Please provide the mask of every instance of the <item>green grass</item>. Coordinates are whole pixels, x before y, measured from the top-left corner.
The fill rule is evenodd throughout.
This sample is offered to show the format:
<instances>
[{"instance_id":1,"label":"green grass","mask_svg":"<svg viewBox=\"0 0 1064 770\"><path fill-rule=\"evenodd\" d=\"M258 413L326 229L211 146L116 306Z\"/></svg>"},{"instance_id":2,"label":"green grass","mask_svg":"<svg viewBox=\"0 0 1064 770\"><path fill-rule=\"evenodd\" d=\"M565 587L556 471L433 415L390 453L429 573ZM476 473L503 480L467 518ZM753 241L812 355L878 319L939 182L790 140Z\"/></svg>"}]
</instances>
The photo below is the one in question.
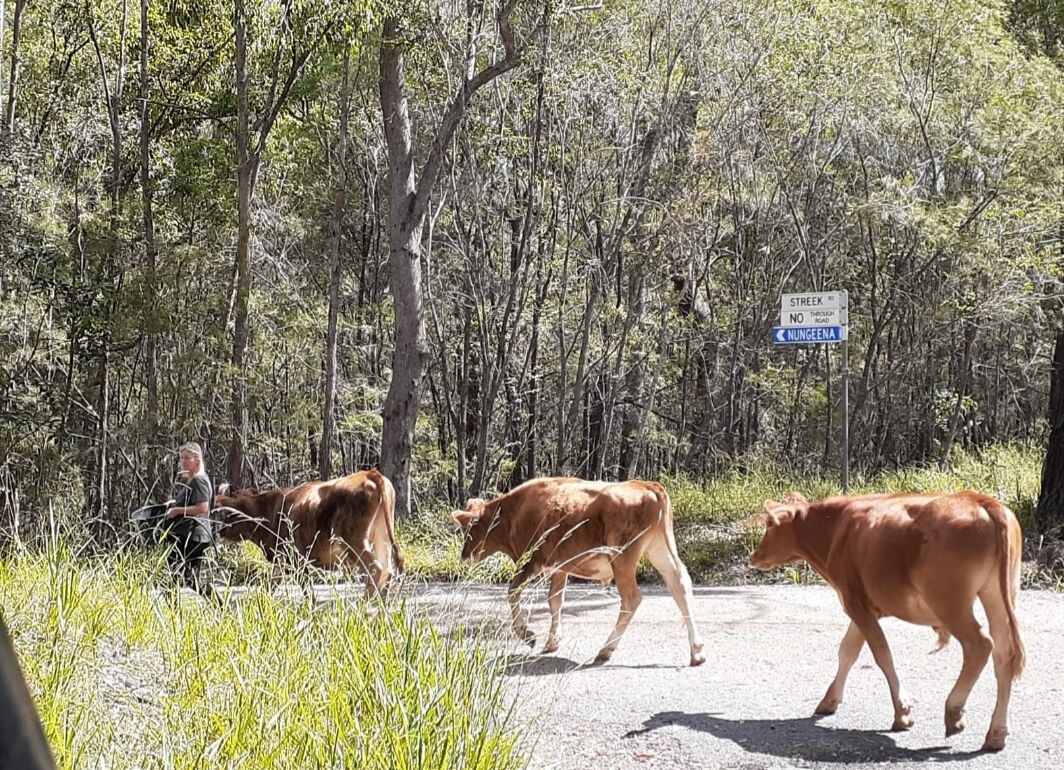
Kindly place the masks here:
<instances>
[{"instance_id":1,"label":"green grass","mask_svg":"<svg viewBox=\"0 0 1064 770\"><path fill-rule=\"evenodd\" d=\"M427 621L409 615L399 601L380 613L368 612L363 601L319 606L275 598L257 587L225 609L192 595L157 594L148 588L160 578L160 564L142 554L129 553L96 560L81 557L60 540L39 551L19 550L0 561L0 603L54 753L60 768L106 767L110 770L164 768L327 768L492 770L525 766L519 733L503 693L501 676L480 642L456 630L449 638Z\"/></svg>"}]
</instances>

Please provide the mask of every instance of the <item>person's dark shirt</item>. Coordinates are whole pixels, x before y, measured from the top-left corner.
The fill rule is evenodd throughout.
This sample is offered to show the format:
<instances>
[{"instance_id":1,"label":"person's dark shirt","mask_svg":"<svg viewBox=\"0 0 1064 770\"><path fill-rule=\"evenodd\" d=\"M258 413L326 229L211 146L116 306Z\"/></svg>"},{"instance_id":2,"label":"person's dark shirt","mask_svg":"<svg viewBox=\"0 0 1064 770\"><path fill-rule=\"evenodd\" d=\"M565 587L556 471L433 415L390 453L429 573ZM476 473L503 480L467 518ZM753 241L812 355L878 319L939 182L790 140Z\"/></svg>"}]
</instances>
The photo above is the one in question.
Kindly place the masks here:
<instances>
[{"instance_id":1,"label":"person's dark shirt","mask_svg":"<svg viewBox=\"0 0 1064 770\"><path fill-rule=\"evenodd\" d=\"M187 479L177 479L173 493L174 507L189 507L197 505L202 502L210 505L213 491L210 479L204 473ZM196 525L191 539L198 542L212 542L212 529L209 509L206 515L191 517L195 519Z\"/></svg>"}]
</instances>

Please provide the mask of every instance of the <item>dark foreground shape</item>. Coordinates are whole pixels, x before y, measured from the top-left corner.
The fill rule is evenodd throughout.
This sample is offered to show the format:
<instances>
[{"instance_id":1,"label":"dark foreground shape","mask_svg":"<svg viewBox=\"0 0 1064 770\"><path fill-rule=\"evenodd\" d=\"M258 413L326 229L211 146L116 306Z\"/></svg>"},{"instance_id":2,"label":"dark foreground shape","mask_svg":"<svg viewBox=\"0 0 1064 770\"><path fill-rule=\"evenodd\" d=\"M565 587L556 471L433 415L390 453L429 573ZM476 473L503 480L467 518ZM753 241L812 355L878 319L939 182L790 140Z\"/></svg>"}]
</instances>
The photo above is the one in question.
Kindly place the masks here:
<instances>
[{"instance_id":1,"label":"dark foreground shape","mask_svg":"<svg viewBox=\"0 0 1064 770\"><path fill-rule=\"evenodd\" d=\"M29 691L18 663L16 654L5 624L0 617L0 770L53 770L55 766Z\"/></svg>"}]
</instances>

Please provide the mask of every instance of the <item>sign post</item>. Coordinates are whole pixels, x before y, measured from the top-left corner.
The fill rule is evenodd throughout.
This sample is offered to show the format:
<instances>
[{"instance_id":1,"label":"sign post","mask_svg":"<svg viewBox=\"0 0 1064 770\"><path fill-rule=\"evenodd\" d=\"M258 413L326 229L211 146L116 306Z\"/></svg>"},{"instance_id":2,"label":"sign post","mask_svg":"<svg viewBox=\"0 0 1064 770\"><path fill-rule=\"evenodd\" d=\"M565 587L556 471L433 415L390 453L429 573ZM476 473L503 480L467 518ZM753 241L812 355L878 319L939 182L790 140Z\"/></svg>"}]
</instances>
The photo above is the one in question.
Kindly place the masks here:
<instances>
[{"instance_id":1,"label":"sign post","mask_svg":"<svg viewBox=\"0 0 1064 770\"><path fill-rule=\"evenodd\" d=\"M840 343L842 359L842 408L843 414L841 444L842 462L842 490L845 495L849 490L849 381L850 375L848 355L848 294L846 290L791 294L781 295L780 325L772 329L772 342L778 345L805 344L825 344Z\"/></svg>"}]
</instances>

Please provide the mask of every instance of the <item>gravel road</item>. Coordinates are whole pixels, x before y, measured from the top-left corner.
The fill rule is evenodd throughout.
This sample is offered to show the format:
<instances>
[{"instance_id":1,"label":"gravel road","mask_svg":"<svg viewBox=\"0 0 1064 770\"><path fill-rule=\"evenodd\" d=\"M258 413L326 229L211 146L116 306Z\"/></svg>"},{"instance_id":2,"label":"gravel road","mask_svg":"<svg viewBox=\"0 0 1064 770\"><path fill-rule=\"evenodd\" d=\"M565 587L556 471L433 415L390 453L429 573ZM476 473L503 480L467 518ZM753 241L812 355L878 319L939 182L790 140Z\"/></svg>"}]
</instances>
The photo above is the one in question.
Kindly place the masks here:
<instances>
[{"instance_id":1,"label":"gravel road","mask_svg":"<svg viewBox=\"0 0 1064 770\"><path fill-rule=\"evenodd\" d=\"M832 589L820 586L695 587L695 615L707 644L708 662L698 669L687 668L688 648L677 608L663 588L645 587L643 602L612 661L603 666L587 666L610 633L620 603L615 591L587 585L570 585L563 614L561 647L555 655L537 655L549 622L543 589L531 593L532 627L539 637L535 652L510 637L504 587L475 585L426 585L413 591L412 604L447 625L458 623L498 633L498 650L521 715L532 721L534 769L706 768L916 768L930 763L963 762L965 768L1060 769L1064 761L1064 593L1022 591L1017 610L1028 654L1027 672L1013 689L1008 747L1000 754L979 754L992 711L995 686L991 665L984 671L968 703L966 732L945 740L942 708L961 666L961 652L955 641L939 654L928 655L936 640L933 631L891 619L883 622L901 681L914 701L915 727L907 733L889 733L892 711L884 678L866 647L848 680L845 701L835 716L813 719L812 711L835 673L837 648L848 622Z\"/></svg>"}]
</instances>

